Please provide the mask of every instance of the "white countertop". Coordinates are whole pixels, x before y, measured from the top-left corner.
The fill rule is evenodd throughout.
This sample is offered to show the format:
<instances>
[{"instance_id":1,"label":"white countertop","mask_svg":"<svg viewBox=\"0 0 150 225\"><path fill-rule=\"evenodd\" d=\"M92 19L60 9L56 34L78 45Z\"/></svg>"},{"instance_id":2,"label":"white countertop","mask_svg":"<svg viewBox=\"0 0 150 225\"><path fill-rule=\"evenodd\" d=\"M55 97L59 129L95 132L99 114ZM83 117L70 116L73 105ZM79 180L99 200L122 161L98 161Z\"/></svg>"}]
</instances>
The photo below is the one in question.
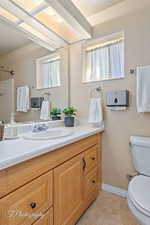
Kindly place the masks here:
<instances>
[{"instance_id":1,"label":"white countertop","mask_svg":"<svg viewBox=\"0 0 150 225\"><path fill-rule=\"evenodd\" d=\"M65 137L57 139L46 140L42 141L38 141L26 140L22 138L17 139L13 140L5 140L1 142L0 143L0 170L2 170L22 162L33 158L42 155L42 154L56 150L56 149L87 137L103 131L105 127L98 127L96 128L84 125L72 128L68 128L74 131L72 135Z\"/></svg>"}]
</instances>

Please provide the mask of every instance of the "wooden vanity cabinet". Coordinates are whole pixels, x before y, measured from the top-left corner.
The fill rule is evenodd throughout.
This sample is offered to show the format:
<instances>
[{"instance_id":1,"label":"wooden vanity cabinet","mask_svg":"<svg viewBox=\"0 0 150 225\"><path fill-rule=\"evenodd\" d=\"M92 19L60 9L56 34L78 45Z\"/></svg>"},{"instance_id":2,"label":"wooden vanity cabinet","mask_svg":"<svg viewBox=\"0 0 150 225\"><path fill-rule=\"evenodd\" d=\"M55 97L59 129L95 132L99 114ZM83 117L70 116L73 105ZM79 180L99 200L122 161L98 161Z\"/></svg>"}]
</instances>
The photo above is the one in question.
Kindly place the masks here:
<instances>
[{"instance_id":1,"label":"wooden vanity cabinet","mask_svg":"<svg viewBox=\"0 0 150 225\"><path fill-rule=\"evenodd\" d=\"M2 187L0 194L0 225L75 225L77 221L83 213L96 198L97 198L101 184L101 134L98 134L85 138L79 141L56 150L4 170L0 171L0 187ZM17 211L30 215L28 216L20 216L10 217L10 213ZM30 175L25 171L30 171Z\"/></svg>"}]
</instances>

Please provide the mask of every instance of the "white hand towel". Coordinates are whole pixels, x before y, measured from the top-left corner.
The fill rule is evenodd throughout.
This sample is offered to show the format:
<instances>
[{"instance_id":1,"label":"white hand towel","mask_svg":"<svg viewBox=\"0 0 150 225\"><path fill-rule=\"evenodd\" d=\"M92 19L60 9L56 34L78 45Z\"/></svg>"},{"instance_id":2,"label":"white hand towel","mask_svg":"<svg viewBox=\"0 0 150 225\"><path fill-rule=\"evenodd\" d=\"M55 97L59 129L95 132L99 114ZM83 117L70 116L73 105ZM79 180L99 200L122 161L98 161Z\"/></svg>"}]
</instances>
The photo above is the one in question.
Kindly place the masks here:
<instances>
[{"instance_id":1,"label":"white hand towel","mask_svg":"<svg viewBox=\"0 0 150 225\"><path fill-rule=\"evenodd\" d=\"M138 67L137 70L137 111L140 112L150 112L150 66L145 66L147 67Z\"/></svg>"},{"instance_id":2,"label":"white hand towel","mask_svg":"<svg viewBox=\"0 0 150 225\"><path fill-rule=\"evenodd\" d=\"M18 87L17 90L17 111L20 112L27 112L29 109L29 87L27 86L23 86L25 87Z\"/></svg>"},{"instance_id":3,"label":"white hand towel","mask_svg":"<svg viewBox=\"0 0 150 225\"><path fill-rule=\"evenodd\" d=\"M92 98L90 103L89 114L89 123L95 124L99 124L99 125L103 124L103 113L102 106L102 102L101 98Z\"/></svg>"},{"instance_id":4,"label":"white hand towel","mask_svg":"<svg viewBox=\"0 0 150 225\"><path fill-rule=\"evenodd\" d=\"M50 116L50 105L48 100L44 100L42 103L41 111L40 118L42 120L49 120Z\"/></svg>"}]
</instances>

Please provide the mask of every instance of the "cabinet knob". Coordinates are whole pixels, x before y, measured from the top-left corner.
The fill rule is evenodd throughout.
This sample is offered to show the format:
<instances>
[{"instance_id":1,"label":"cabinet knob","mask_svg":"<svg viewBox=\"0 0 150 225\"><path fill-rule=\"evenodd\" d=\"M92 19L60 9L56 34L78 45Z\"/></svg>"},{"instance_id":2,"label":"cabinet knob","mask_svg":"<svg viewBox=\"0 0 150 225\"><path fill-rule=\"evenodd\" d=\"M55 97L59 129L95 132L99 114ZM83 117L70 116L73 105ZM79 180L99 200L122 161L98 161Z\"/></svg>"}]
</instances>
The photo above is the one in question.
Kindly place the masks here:
<instances>
[{"instance_id":1,"label":"cabinet knob","mask_svg":"<svg viewBox=\"0 0 150 225\"><path fill-rule=\"evenodd\" d=\"M30 205L32 209L36 208L36 204L37 206L36 202L32 202Z\"/></svg>"},{"instance_id":2,"label":"cabinet knob","mask_svg":"<svg viewBox=\"0 0 150 225\"><path fill-rule=\"evenodd\" d=\"M96 183L96 181L94 180L92 180L92 183Z\"/></svg>"},{"instance_id":3,"label":"cabinet knob","mask_svg":"<svg viewBox=\"0 0 150 225\"><path fill-rule=\"evenodd\" d=\"M95 157L91 157L92 160L94 161L96 158Z\"/></svg>"}]
</instances>

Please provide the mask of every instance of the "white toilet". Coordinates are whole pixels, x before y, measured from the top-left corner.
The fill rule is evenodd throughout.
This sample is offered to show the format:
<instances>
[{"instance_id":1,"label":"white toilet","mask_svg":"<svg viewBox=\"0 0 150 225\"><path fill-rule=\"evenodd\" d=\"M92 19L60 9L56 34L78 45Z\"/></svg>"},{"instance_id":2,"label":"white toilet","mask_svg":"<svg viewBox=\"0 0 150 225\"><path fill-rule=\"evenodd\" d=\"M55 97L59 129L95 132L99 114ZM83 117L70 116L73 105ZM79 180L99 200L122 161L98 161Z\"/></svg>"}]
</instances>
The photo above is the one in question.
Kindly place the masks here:
<instances>
[{"instance_id":1,"label":"white toilet","mask_svg":"<svg viewBox=\"0 0 150 225\"><path fill-rule=\"evenodd\" d=\"M150 225L150 138L134 136L130 137L130 141L132 148L132 152L133 160L135 168L139 174L135 177L133 178L129 184L128 191L128 204L130 209L133 214L142 225Z\"/></svg>"}]
</instances>

